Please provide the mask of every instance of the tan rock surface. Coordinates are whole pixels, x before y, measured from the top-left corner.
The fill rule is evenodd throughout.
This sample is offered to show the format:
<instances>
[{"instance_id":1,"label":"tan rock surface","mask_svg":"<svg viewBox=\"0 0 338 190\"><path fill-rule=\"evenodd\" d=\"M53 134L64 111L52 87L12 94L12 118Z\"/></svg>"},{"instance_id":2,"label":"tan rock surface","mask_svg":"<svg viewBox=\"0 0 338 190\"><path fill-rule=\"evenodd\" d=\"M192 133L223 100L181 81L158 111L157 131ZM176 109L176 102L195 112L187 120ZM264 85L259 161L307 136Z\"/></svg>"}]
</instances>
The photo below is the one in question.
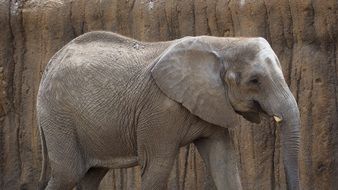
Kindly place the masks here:
<instances>
[{"instance_id":1,"label":"tan rock surface","mask_svg":"<svg viewBox=\"0 0 338 190\"><path fill-rule=\"evenodd\" d=\"M302 189L313 190L322 190L337 189L338 185L338 51L338 0L315 1L303 0L290 1L284 0L233 1L223 0L186 0L182 1L172 0L103 0L97 1L75 0L0 0L0 146L0 189L35 189L39 176L41 164L41 154L39 138L35 117L35 102L39 81L45 65L53 54L70 40L87 31L100 30L108 30L141 40L151 41L168 40L190 35L239 36L262 36L268 40L281 60L285 76L298 102L301 113L302 129L300 159ZM271 121L265 121L260 125L253 125L243 120L240 126L233 132L234 140L238 153L242 182L245 189L285 189L285 181L283 173L279 140L279 129L274 126ZM210 180L204 173L205 168L194 146L188 146L181 150L169 181L169 189L211 189ZM140 189L140 170L136 168L116 170L109 172L101 184L101 189Z\"/></svg>"}]
</instances>

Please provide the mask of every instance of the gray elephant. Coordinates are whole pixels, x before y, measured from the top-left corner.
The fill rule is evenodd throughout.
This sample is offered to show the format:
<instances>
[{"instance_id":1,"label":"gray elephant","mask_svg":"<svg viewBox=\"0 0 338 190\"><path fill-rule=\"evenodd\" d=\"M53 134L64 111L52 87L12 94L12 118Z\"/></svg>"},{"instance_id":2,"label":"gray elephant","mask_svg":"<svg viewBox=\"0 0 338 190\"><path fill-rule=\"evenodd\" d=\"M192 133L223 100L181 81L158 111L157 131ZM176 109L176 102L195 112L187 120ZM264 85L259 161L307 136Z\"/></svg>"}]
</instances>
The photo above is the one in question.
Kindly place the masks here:
<instances>
[{"instance_id":1,"label":"gray elephant","mask_svg":"<svg viewBox=\"0 0 338 190\"><path fill-rule=\"evenodd\" d=\"M76 184L86 189L96 189L109 168L121 168L142 165L142 190L166 189L167 180L180 147L191 143L195 144L211 175L217 189L232 189L237 190L242 188L228 129L238 126L238 115L258 124L262 115L274 117L281 127L281 142L288 189L299 189L298 158L300 131L300 120L297 104L284 79L279 61L267 41L262 38L226 38L206 36L188 37L171 41L150 43L138 41L109 32L90 32L78 37L70 42L54 55L46 67L39 89L37 101L37 114L42 143L44 160L40 182L46 181L46 170L48 157L52 171L46 189L72 189Z\"/></svg>"}]
</instances>

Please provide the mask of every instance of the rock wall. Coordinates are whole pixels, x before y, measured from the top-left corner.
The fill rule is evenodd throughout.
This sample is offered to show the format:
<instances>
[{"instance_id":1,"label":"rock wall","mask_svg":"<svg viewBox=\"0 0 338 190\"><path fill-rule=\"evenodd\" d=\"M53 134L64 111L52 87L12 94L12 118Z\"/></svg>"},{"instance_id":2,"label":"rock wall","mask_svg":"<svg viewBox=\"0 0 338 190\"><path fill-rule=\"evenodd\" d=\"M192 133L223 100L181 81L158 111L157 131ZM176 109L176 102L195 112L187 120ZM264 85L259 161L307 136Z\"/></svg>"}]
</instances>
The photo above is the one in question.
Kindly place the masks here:
<instances>
[{"instance_id":1,"label":"rock wall","mask_svg":"<svg viewBox=\"0 0 338 190\"><path fill-rule=\"evenodd\" d=\"M39 81L45 65L54 53L73 38L85 32L96 30L108 30L141 40L152 41L169 40L188 35L245 36L262 36L268 40L279 57L288 83L299 104L302 126L300 158L301 181L302 189L336 189L338 185L338 55L338 5L336 0L298 0L294 1L282 0L235 1L225 0L169 0L97 0L93 1L79 0L6 0L0 2L0 161L0 189L35 189L39 177L41 162L41 154L38 130L36 126L35 102ZM243 120L238 128L231 133L238 153L242 182L245 189L285 189L285 179L283 172L279 139L279 129L269 121L265 121L260 125L253 125ZM204 166L193 145L182 148L174 167L169 182L169 189L210 189L210 178L205 175ZM139 167L110 171L101 184L101 189L140 189Z\"/></svg>"}]
</instances>

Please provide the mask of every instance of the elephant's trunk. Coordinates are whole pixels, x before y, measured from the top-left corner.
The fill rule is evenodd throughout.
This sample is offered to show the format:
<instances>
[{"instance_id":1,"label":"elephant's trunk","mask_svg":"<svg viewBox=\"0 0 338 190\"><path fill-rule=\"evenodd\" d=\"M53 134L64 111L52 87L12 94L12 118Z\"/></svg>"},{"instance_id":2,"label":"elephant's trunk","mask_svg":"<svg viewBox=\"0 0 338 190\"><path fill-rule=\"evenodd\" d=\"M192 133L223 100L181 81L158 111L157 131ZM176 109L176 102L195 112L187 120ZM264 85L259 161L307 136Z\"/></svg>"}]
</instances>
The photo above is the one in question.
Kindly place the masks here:
<instances>
[{"instance_id":1,"label":"elephant's trunk","mask_svg":"<svg viewBox=\"0 0 338 190\"><path fill-rule=\"evenodd\" d=\"M298 156L300 140L300 125L299 112L296 105L290 107L282 117L286 119L281 123L281 141L283 150L283 154L284 168L285 170L288 189L293 190L299 189L299 175Z\"/></svg>"},{"instance_id":2,"label":"elephant's trunk","mask_svg":"<svg viewBox=\"0 0 338 190\"><path fill-rule=\"evenodd\" d=\"M281 140L284 165L287 183L287 188L290 190L299 190L299 173L298 156L300 140L300 117L298 107L296 102L293 96L288 88L286 90L284 87L283 97L279 96L279 101L281 97L283 100L275 106L271 112L279 118L275 118L281 129Z\"/></svg>"}]
</instances>

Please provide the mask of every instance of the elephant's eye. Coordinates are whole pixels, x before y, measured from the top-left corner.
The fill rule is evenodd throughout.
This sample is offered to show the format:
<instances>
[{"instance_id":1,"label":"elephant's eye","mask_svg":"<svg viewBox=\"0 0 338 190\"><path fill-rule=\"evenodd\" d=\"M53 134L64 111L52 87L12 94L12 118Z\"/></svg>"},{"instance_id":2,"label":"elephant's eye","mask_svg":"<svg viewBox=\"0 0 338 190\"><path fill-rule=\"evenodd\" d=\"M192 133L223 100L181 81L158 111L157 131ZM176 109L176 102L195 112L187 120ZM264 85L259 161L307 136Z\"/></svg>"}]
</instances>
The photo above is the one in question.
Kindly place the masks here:
<instances>
[{"instance_id":1,"label":"elephant's eye","mask_svg":"<svg viewBox=\"0 0 338 190\"><path fill-rule=\"evenodd\" d=\"M258 78L259 77L255 76L253 77L252 77L249 79L248 84L253 85L258 85L260 83Z\"/></svg>"},{"instance_id":2,"label":"elephant's eye","mask_svg":"<svg viewBox=\"0 0 338 190\"><path fill-rule=\"evenodd\" d=\"M255 79L251 79L250 82L250 83L254 84L258 84L259 82L257 78L253 78Z\"/></svg>"}]
</instances>

